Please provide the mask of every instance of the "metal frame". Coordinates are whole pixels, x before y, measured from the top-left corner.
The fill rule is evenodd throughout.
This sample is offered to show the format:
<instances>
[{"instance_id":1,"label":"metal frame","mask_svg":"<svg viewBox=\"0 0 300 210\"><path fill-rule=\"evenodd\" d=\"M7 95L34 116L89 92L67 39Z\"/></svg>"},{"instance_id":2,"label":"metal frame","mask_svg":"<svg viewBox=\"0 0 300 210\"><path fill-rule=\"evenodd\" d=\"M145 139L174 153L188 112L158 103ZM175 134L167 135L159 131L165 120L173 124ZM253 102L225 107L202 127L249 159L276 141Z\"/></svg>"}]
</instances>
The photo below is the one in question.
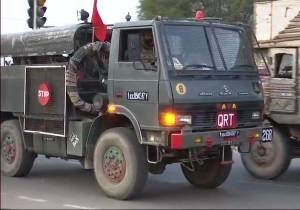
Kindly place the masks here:
<instances>
[{"instance_id":1,"label":"metal frame","mask_svg":"<svg viewBox=\"0 0 300 210\"><path fill-rule=\"evenodd\" d=\"M62 137L66 137L66 93L67 95L66 90L66 65L49 66L49 65L47 66L25 66L24 86L24 110L23 127L23 131L26 133L31 133L42 134L51 136ZM65 74L64 81L65 81L64 88L65 97L64 98L64 135L52 133L39 131L26 130L26 101L27 87L26 89L27 81L27 68L31 68L35 69L40 68L64 68L64 76Z\"/></svg>"}]
</instances>

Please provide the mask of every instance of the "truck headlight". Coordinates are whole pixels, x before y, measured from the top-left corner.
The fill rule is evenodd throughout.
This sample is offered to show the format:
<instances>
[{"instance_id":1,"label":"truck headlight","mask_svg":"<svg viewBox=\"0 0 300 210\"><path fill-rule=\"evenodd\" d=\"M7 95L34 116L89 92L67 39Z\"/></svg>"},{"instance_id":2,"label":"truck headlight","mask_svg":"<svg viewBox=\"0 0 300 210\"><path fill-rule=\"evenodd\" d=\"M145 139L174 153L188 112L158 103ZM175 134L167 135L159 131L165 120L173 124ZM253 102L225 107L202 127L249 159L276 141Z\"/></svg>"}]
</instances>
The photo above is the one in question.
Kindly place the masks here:
<instances>
[{"instance_id":1,"label":"truck headlight","mask_svg":"<svg viewBox=\"0 0 300 210\"><path fill-rule=\"evenodd\" d=\"M188 125L192 124L192 116L188 115L177 115L176 113L172 112L163 112L162 114L161 112L160 121L161 125L166 126L186 125Z\"/></svg>"},{"instance_id":2,"label":"truck headlight","mask_svg":"<svg viewBox=\"0 0 300 210\"><path fill-rule=\"evenodd\" d=\"M180 125L188 125L192 124L192 116L190 115L179 115L177 118L179 126Z\"/></svg>"},{"instance_id":3,"label":"truck headlight","mask_svg":"<svg viewBox=\"0 0 300 210\"><path fill-rule=\"evenodd\" d=\"M256 112L252 112L252 117L250 117L254 120L259 120L261 117L261 113L257 111Z\"/></svg>"}]
</instances>

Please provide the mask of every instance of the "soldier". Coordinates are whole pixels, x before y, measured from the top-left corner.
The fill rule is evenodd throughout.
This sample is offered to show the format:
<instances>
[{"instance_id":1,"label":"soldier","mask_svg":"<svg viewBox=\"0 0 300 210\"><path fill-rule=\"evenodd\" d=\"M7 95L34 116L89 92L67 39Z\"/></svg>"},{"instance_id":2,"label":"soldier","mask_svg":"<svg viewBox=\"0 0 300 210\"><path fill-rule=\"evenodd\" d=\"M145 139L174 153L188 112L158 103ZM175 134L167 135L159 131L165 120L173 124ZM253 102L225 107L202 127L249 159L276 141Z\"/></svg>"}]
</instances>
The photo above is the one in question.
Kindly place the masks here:
<instances>
[{"instance_id":1,"label":"soldier","mask_svg":"<svg viewBox=\"0 0 300 210\"><path fill-rule=\"evenodd\" d=\"M141 53L140 57L143 62L153 64L154 62L154 44L152 32L151 30L146 30L142 32L140 37L141 45Z\"/></svg>"}]
</instances>

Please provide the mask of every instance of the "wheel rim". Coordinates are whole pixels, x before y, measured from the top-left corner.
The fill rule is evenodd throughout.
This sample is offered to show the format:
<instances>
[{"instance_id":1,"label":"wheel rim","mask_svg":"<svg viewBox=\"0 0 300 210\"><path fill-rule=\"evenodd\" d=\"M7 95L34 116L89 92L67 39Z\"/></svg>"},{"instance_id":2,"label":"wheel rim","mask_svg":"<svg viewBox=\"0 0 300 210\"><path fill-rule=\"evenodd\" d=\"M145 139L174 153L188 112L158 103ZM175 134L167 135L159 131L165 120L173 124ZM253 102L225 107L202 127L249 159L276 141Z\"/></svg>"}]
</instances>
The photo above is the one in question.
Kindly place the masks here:
<instances>
[{"instance_id":1,"label":"wheel rim","mask_svg":"<svg viewBox=\"0 0 300 210\"><path fill-rule=\"evenodd\" d=\"M123 179L125 175L126 169L126 162L124 156L122 152L119 148L115 146L110 146L106 151L104 155L103 164L103 170L106 177L113 183L120 183Z\"/></svg>"},{"instance_id":2,"label":"wheel rim","mask_svg":"<svg viewBox=\"0 0 300 210\"><path fill-rule=\"evenodd\" d=\"M258 142L254 144L252 148L251 157L256 164L263 166L269 166L274 160L276 156L275 148L273 144L274 143L260 143Z\"/></svg>"},{"instance_id":3,"label":"wheel rim","mask_svg":"<svg viewBox=\"0 0 300 210\"><path fill-rule=\"evenodd\" d=\"M12 136L8 135L7 136L6 135L2 144L2 155L3 159L6 163L11 164L15 161L16 157L16 144L15 140Z\"/></svg>"}]
</instances>

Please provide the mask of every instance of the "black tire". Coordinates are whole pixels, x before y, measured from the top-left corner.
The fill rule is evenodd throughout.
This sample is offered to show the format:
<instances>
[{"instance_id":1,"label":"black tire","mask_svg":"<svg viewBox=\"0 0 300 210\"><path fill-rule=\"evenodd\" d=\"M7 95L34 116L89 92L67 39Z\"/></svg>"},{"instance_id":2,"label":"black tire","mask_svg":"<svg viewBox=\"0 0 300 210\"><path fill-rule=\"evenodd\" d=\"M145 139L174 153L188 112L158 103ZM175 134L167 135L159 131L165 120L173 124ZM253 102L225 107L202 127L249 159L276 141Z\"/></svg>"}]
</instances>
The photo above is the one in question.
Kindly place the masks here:
<instances>
[{"instance_id":1,"label":"black tire","mask_svg":"<svg viewBox=\"0 0 300 210\"><path fill-rule=\"evenodd\" d=\"M206 160L203 165L199 165L198 163L195 163L195 171L191 171L185 167L181 166L183 173L185 177L189 182L191 184L196 187L201 188L215 188L219 186L225 182L229 175L231 170L232 164L228 164L222 165L221 163L222 159L221 155L219 158ZM232 151L230 147L225 147L224 152L224 156L226 161L231 161L232 159Z\"/></svg>"},{"instance_id":2,"label":"black tire","mask_svg":"<svg viewBox=\"0 0 300 210\"><path fill-rule=\"evenodd\" d=\"M135 134L129 129L119 127L121 128L113 128L106 131L101 135L97 142L94 153L94 172L98 183L102 190L110 197L121 200L126 200L131 199L135 197L141 193L145 185L148 175L147 163L146 158L146 154L145 150L141 144L139 144L138 140ZM118 148L123 158L123 163L125 167L123 176L117 183L112 181L105 171L104 167L105 167L104 161L109 160L106 155L110 148Z\"/></svg>"},{"instance_id":3,"label":"black tire","mask_svg":"<svg viewBox=\"0 0 300 210\"><path fill-rule=\"evenodd\" d=\"M24 145L22 140L22 136L20 126L18 120L8 120L1 123L1 173L6 176L15 177L22 177L28 175L33 165L36 155L33 153L25 150ZM8 147L6 147L8 140L14 149L9 149L15 151L13 157L15 158L9 159L7 155L5 156Z\"/></svg>"},{"instance_id":4,"label":"black tire","mask_svg":"<svg viewBox=\"0 0 300 210\"><path fill-rule=\"evenodd\" d=\"M274 179L278 177L284 173L288 168L291 162L292 156L290 141L288 137L276 127L273 127L273 138L272 142L264 143L257 142L251 145L251 152L247 153L241 154L242 163L250 174L257 178L264 179ZM266 154L262 153L266 152Z\"/></svg>"}]
</instances>

